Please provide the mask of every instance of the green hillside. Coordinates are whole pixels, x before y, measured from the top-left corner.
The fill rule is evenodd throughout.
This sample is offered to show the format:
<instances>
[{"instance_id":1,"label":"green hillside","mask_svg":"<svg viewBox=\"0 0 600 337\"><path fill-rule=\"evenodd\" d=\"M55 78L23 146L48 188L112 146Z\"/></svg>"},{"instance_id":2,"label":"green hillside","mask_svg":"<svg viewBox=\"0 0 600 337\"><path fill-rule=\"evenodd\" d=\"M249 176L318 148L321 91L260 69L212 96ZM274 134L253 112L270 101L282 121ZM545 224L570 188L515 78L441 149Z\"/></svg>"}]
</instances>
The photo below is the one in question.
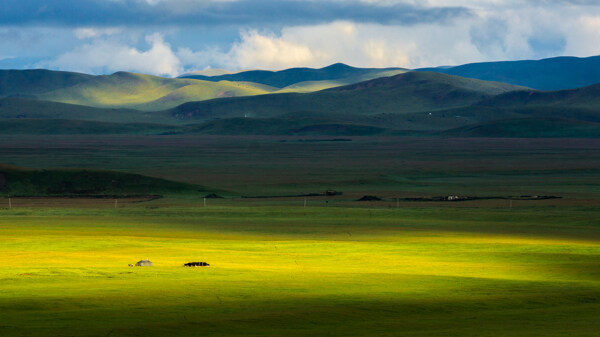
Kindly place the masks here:
<instances>
[{"instance_id":1,"label":"green hillside","mask_svg":"<svg viewBox=\"0 0 600 337\"><path fill-rule=\"evenodd\" d=\"M184 75L181 78L192 78L216 82L224 80L229 81L244 81L264 84L278 88L285 88L303 82L328 81L339 81L345 84L358 82L384 76L390 76L407 70L400 68L356 68L341 63L337 63L320 69L306 68L294 68L278 71L255 70L211 76L194 74Z\"/></svg>"},{"instance_id":2,"label":"green hillside","mask_svg":"<svg viewBox=\"0 0 600 337\"><path fill-rule=\"evenodd\" d=\"M4 165L0 165L0 195L9 196L50 196L54 195L67 196L76 196L87 195L100 196L105 195L114 196L180 193L191 193L206 192L206 189L200 186L175 182L134 174L110 171L79 169L64 169L42 170L27 169Z\"/></svg>"},{"instance_id":3,"label":"green hillside","mask_svg":"<svg viewBox=\"0 0 600 337\"><path fill-rule=\"evenodd\" d=\"M490 62L467 64L454 67L432 68L418 69L422 71L435 71L470 78L492 81L497 81L534 88L540 90L560 90L576 88L587 86L600 82L600 55L585 58L569 57L560 57L538 60Z\"/></svg>"},{"instance_id":4,"label":"green hillside","mask_svg":"<svg viewBox=\"0 0 600 337\"><path fill-rule=\"evenodd\" d=\"M0 98L12 96L25 97L34 97L35 95L58 89L72 86L92 79L95 76L78 73L55 71L40 69L35 70L0 70Z\"/></svg>"},{"instance_id":5,"label":"green hillside","mask_svg":"<svg viewBox=\"0 0 600 337\"><path fill-rule=\"evenodd\" d=\"M600 123L595 123L553 118L524 118L520 119L497 120L458 128L442 132L441 135L445 136L468 137L495 137L540 138L596 138L600 137Z\"/></svg>"},{"instance_id":6,"label":"green hillside","mask_svg":"<svg viewBox=\"0 0 600 337\"><path fill-rule=\"evenodd\" d=\"M218 134L286 134L358 135L373 134L430 135L436 134L445 136L456 135L478 137L482 136L505 137L596 137L596 129L600 120L599 96L600 86L553 92L542 92L516 87L501 83L481 81L435 73L413 72L307 94L283 94L189 103L169 111L172 115L182 119L207 121L200 127L195 127L194 132Z\"/></svg>"},{"instance_id":7,"label":"green hillside","mask_svg":"<svg viewBox=\"0 0 600 337\"><path fill-rule=\"evenodd\" d=\"M96 108L87 106L44 101L32 99L14 98L5 98L0 100L0 119L15 119L19 118L36 119L65 119L88 120L116 123L176 123L177 121L172 118L167 118L159 114L131 109Z\"/></svg>"},{"instance_id":8,"label":"green hillside","mask_svg":"<svg viewBox=\"0 0 600 337\"><path fill-rule=\"evenodd\" d=\"M139 134L143 135L152 134L164 134L179 131L180 127L161 124L139 123L117 123L71 119L28 119L20 118L18 119L0 119L0 134L5 135L69 135L108 134Z\"/></svg>"},{"instance_id":9,"label":"green hillside","mask_svg":"<svg viewBox=\"0 0 600 337\"><path fill-rule=\"evenodd\" d=\"M469 107L417 113L364 115L350 114L306 112L291 113L272 118L227 118L181 127L177 133L233 135L330 135L361 136L368 135L445 136L456 135L474 137L486 136L505 137L595 137L595 128L600 124L600 111L572 108L554 108L550 107L534 108L493 108L473 106ZM518 121L511 124L506 121ZM492 126L499 126L495 130Z\"/></svg>"},{"instance_id":10,"label":"green hillside","mask_svg":"<svg viewBox=\"0 0 600 337\"><path fill-rule=\"evenodd\" d=\"M390 127L425 131L447 130L464 126L503 120L524 119L552 119L578 121L596 123L600 122L600 109L597 110L573 107L534 106L500 107L474 106L436 111L428 113L417 113L399 116L395 115L389 115L381 122Z\"/></svg>"},{"instance_id":11,"label":"green hillside","mask_svg":"<svg viewBox=\"0 0 600 337\"><path fill-rule=\"evenodd\" d=\"M594 109L600 108L600 84L575 89L556 91L534 91L530 90L510 92L487 99L479 104L493 107L536 106L571 107Z\"/></svg>"},{"instance_id":12,"label":"green hillside","mask_svg":"<svg viewBox=\"0 0 600 337\"><path fill-rule=\"evenodd\" d=\"M160 135L183 134L250 135L439 135L517 137L595 137L596 123L600 123L600 85L562 91L542 92L503 83L482 81L432 72L409 72L309 93L281 93L286 90L316 90L323 82L303 82L283 90L267 86L237 82L209 82L190 79L167 79L153 76L125 73L93 77L68 88L54 91L37 96L108 105L130 105L140 109L153 109L170 106L196 98L205 100L185 103L163 111L147 111L119 108L102 108L13 97L0 99L0 134L12 135L95 134L147 134ZM236 97L240 93L254 96Z\"/></svg>"},{"instance_id":13,"label":"green hillside","mask_svg":"<svg viewBox=\"0 0 600 337\"><path fill-rule=\"evenodd\" d=\"M308 81L298 82L276 91L278 93L294 92L303 93L313 92L321 90L343 86L357 83L383 77L389 77L408 72L403 69L395 69L391 70L381 69L382 70L377 70L356 76L353 76L345 78L337 79L314 81Z\"/></svg>"},{"instance_id":14,"label":"green hillside","mask_svg":"<svg viewBox=\"0 0 600 337\"><path fill-rule=\"evenodd\" d=\"M341 69L330 67L330 71L319 71L320 76L307 78L316 78L316 81L303 81L284 88L237 79L230 81L210 77L210 80L200 80L192 78L169 78L125 72L118 72L111 75L92 76L84 74L45 70L18 70L0 71L0 98L11 97L27 98L104 108L128 108L146 111L156 111L172 108L187 102L230 97L251 96L279 92L310 92L358 82L383 76L389 76L404 72L400 69L368 69L345 67ZM291 70L287 74L296 72Z\"/></svg>"},{"instance_id":15,"label":"green hillside","mask_svg":"<svg viewBox=\"0 0 600 337\"><path fill-rule=\"evenodd\" d=\"M167 109L188 102L223 97L245 96L270 93L268 87L261 85L254 85L250 83L234 83L222 81L218 83L188 79L173 79L141 74L119 72L111 75L97 76L87 81L69 87L47 92L36 96L40 99L72 104L77 104L98 107L125 107L149 111Z\"/></svg>"},{"instance_id":16,"label":"green hillside","mask_svg":"<svg viewBox=\"0 0 600 337\"><path fill-rule=\"evenodd\" d=\"M292 112L307 111L365 115L387 113L405 113L438 110L471 105L491 96L521 88L505 84L468 79L438 73L411 72L390 77L385 77L346 86L305 94L292 93L254 96L186 103L167 112L178 118L206 120L237 117L269 118Z\"/></svg>"}]
</instances>

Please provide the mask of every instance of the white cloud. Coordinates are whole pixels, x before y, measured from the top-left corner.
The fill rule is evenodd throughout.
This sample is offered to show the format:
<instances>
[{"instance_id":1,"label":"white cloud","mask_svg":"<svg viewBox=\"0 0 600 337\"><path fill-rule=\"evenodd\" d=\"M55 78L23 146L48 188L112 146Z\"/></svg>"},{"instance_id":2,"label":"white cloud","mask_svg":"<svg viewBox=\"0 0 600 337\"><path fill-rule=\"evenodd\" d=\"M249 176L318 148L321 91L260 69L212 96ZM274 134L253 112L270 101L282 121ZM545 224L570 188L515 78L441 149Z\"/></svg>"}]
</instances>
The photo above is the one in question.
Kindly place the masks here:
<instances>
[{"instance_id":1,"label":"white cloud","mask_svg":"<svg viewBox=\"0 0 600 337\"><path fill-rule=\"evenodd\" d=\"M385 26L374 24L357 24L349 22L336 22L330 24L314 26L286 27L277 35L270 33L260 33L256 31L246 31L241 34L241 40L226 51L208 49L195 53L187 49L179 50L178 55L187 68L203 69L207 66L235 69L257 68L266 69L280 69L299 66L320 67L339 62L361 67L407 67L411 68L439 64L455 63L465 59L465 54L473 55L468 60L475 60L481 55L474 46L462 41L469 40L468 27L445 27L433 25L423 25L410 27L392 26Z\"/></svg>"},{"instance_id":2,"label":"white cloud","mask_svg":"<svg viewBox=\"0 0 600 337\"><path fill-rule=\"evenodd\" d=\"M420 23L409 26L341 21L317 25L291 26L267 29L241 29L237 40L225 47L222 41L174 27L162 31L179 43L174 50L160 34L147 35L148 49L134 47L139 29L134 35L131 28L110 27L106 28L88 27L79 28L70 36L78 43L85 43L43 65L57 69L99 73L122 70L173 76L188 71L210 68L241 69L282 69L292 67L321 67L340 62L360 67L400 67L413 68L487 61L541 58L562 55L587 56L600 54L600 7L585 7L569 5L563 0L552 1L556 6L544 6L550 0L541 0L524 3L516 0L457 0L452 5L468 5L473 15L444 23L436 22ZM419 1L415 0L362 0L373 4L413 3L424 7L448 5L446 1L438 0ZM194 41L211 41L203 47L193 50L185 43L193 37ZM168 0L177 3L200 3L204 0ZM148 0L156 3L167 0Z\"/></svg>"},{"instance_id":3,"label":"white cloud","mask_svg":"<svg viewBox=\"0 0 600 337\"><path fill-rule=\"evenodd\" d=\"M600 10L588 8L584 17L577 7L566 6L560 10L552 7L528 6L510 6L500 1L481 2L485 8L474 12L474 16L449 24L430 23L407 26L397 26L343 22L336 22L322 25L285 27L277 34L272 32L244 31L237 42L228 50L207 49L196 53L187 50L184 65L188 68L202 69L208 66L235 69L256 68L279 69L297 66L322 67L338 61L361 67L389 67L394 66L412 68L500 60L533 59L563 55L588 56L600 53ZM463 4L471 4L475 2L465 0Z\"/></svg>"},{"instance_id":4,"label":"white cloud","mask_svg":"<svg viewBox=\"0 0 600 337\"><path fill-rule=\"evenodd\" d=\"M313 50L307 45L293 39L280 38L271 34L263 35L255 31L250 31L242 34L242 43L234 45L230 52L229 59L235 60L241 68L267 68L271 67L278 68L284 68L290 65L307 64L313 63L324 56L319 54L318 50Z\"/></svg>"},{"instance_id":5,"label":"white cloud","mask_svg":"<svg viewBox=\"0 0 600 337\"><path fill-rule=\"evenodd\" d=\"M161 4L167 5L163 8L166 8L175 12L181 12L196 8L200 6L207 6L212 3L227 2L235 2L240 0L133 0L139 3L144 3L151 6L155 6ZM122 2L127 0L109 0L112 1L118 1Z\"/></svg>"},{"instance_id":6,"label":"white cloud","mask_svg":"<svg viewBox=\"0 0 600 337\"><path fill-rule=\"evenodd\" d=\"M600 54L600 16L590 16L586 15L579 18L576 23L580 29L574 30L567 30L567 43L566 50L568 54L596 55Z\"/></svg>"},{"instance_id":7,"label":"white cloud","mask_svg":"<svg viewBox=\"0 0 600 337\"><path fill-rule=\"evenodd\" d=\"M44 66L48 66L55 69L77 71L89 73L103 73L124 70L159 75L175 76L182 72L182 68L179 60L171 49L170 45L164 42L163 37L159 34L146 35L146 40L150 46L148 50L142 51L124 44L104 39L97 39L92 42L78 47L71 51L61 55L53 61L48 62Z\"/></svg>"},{"instance_id":8,"label":"white cloud","mask_svg":"<svg viewBox=\"0 0 600 337\"><path fill-rule=\"evenodd\" d=\"M103 36L109 36L118 34L122 33L124 29L121 27L97 28L91 27L83 27L77 28L74 32L75 36L79 39L84 39L95 38Z\"/></svg>"}]
</instances>

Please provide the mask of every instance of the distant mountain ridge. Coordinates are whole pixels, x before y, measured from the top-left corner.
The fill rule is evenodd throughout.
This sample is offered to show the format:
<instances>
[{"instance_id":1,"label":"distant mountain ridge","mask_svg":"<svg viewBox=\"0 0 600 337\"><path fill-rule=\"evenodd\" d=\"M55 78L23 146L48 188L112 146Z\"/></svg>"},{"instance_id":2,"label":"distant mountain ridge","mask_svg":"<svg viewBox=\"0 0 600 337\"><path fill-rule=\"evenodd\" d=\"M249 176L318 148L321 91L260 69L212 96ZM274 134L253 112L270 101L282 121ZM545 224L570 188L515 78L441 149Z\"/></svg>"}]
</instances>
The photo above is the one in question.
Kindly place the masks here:
<instances>
[{"instance_id":1,"label":"distant mountain ridge","mask_svg":"<svg viewBox=\"0 0 600 337\"><path fill-rule=\"evenodd\" d=\"M438 110L470 105L497 94L524 88L501 83L483 81L432 72L409 72L390 77L385 77L349 85L306 94L295 93L241 97L224 100L212 100L187 103L170 110L172 115L178 118L206 120L217 118L243 117L268 118L296 111L317 111L323 113L342 112L346 114L366 115L384 113L406 113Z\"/></svg>"},{"instance_id":2,"label":"distant mountain ridge","mask_svg":"<svg viewBox=\"0 0 600 337\"><path fill-rule=\"evenodd\" d=\"M125 72L119 72L109 75L91 75L69 72L45 70L0 70L0 98L17 97L104 108L129 108L147 111L156 111L171 108L186 102L197 101L220 98L261 95L279 92L311 92L380 77L393 75L406 71L398 68L378 69L355 68L340 64L336 64L322 69L294 68L279 72L251 71L232 73L222 76L232 76L231 81L219 76L193 76L178 78L167 78L149 75ZM287 81L293 85L285 87L269 86L270 81L248 81L245 77L247 73L268 74L277 81Z\"/></svg>"},{"instance_id":3,"label":"distant mountain ridge","mask_svg":"<svg viewBox=\"0 0 600 337\"><path fill-rule=\"evenodd\" d=\"M296 68L280 72L262 72L269 76L298 75L294 80L305 80L311 78L303 75L322 76L329 72L329 79L297 82L282 89L260 83L229 81L212 82L188 78L168 78L124 72L100 76L43 70L0 71L0 134L15 135L56 134L142 134L162 135L185 134L252 135L328 135L353 136L386 135L464 137L600 137L600 84L567 90L541 91L501 82L487 81L447 74L440 71L406 71L398 68L378 69L363 69L337 64L320 69ZM351 76L336 79L330 77Z\"/></svg>"},{"instance_id":4,"label":"distant mountain ridge","mask_svg":"<svg viewBox=\"0 0 600 337\"><path fill-rule=\"evenodd\" d=\"M512 107L517 106L521 107L532 106L565 107L574 108L572 107L589 108L600 108L600 84L595 84L589 86L580 88L556 91L515 91L502 94L485 100L479 103L480 105L494 107Z\"/></svg>"},{"instance_id":5,"label":"distant mountain ridge","mask_svg":"<svg viewBox=\"0 0 600 337\"><path fill-rule=\"evenodd\" d=\"M600 84L572 90L543 92L496 82L490 82L431 72L410 72L398 75L325 90L308 94L283 94L236 98L187 103L166 112L179 119L203 123L186 131L213 134L317 134L342 135L409 135L482 137L486 135L495 137L600 137Z\"/></svg>"},{"instance_id":6,"label":"distant mountain ridge","mask_svg":"<svg viewBox=\"0 0 600 337\"><path fill-rule=\"evenodd\" d=\"M12 96L23 97L32 97L37 94L72 86L92 79L95 76L79 73L47 70L43 69L37 69L33 70L0 70L0 97L8 97Z\"/></svg>"},{"instance_id":7,"label":"distant mountain ridge","mask_svg":"<svg viewBox=\"0 0 600 337\"><path fill-rule=\"evenodd\" d=\"M228 81L243 81L263 84L278 88L284 88L302 82L331 80L335 80L347 78L355 78L368 75L377 76L377 74L393 71L406 71L406 69L400 68L356 68L341 63L337 63L326 67L318 69L310 68L294 68L278 71L253 70L215 76L197 75L184 75L179 78L191 78L217 82L225 80Z\"/></svg>"},{"instance_id":8,"label":"distant mountain ridge","mask_svg":"<svg viewBox=\"0 0 600 337\"><path fill-rule=\"evenodd\" d=\"M450 67L428 68L416 69L420 71L431 71L471 78L490 81L497 81L542 90L556 90L573 89L600 83L600 56L593 56L584 58L572 57L559 57L537 60L509 61L474 63Z\"/></svg>"},{"instance_id":9,"label":"distant mountain ridge","mask_svg":"<svg viewBox=\"0 0 600 337\"><path fill-rule=\"evenodd\" d=\"M59 71L41 70L0 70L0 98L13 97L36 99L95 107L120 108L131 108L149 111L167 109L189 101L193 101L223 97L241 96L263 94L276 90L260 84L232 82L225 82L218 83L189 79L176 79L125 72L119 72L109 75L91 75Z\"/></svg>"}]
</instances>

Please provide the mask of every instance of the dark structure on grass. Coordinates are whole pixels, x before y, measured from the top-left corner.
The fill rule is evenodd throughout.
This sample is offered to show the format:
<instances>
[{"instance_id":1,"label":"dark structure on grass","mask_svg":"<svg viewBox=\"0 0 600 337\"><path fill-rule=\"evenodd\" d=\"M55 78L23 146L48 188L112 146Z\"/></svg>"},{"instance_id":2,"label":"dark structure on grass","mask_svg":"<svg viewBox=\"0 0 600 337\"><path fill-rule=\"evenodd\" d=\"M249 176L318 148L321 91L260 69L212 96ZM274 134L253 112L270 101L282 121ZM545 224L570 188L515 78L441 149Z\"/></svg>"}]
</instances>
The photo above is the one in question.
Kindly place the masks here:
<instances>
[{"instance_id":1,"label":"dark structure on grass","mask_svg":"<svg viewBox=\"0 0 600 337\"><path fill-rule=\"evenodd\" d=\"M208 263L204 262L190 262L185 264L184 263L184 267L206 267L211 266Z\"/></svg>"},{"instance_id":2,"label":"dark structure on grass","mask_svg":"<svg viewBox=\"0 0 600 337\"><path fill-rule=\"evenodd\" d=\"M147 260L142 260L138 261L135 265L136 266L146 267L147 266L153 266L153 263L151 261Z\"/></svg>"},{"instance_id":3,"label":"dark structure on grass","mask_svg":"<svg viewBox=\"0 0 600 337\"><path fill-rule=\"evenodd\" d=\"M331 196L343 195L342 194L342 192L334 190L327 190L324 192L320 193L320 195Z\"/></svg>"},{"instance_id":4,"label":"dark structure on grass","mask_svg":"<svg viewBox=\"0 0 600 337\"><path fill-rule=\"evenodd\" d=\"M368 195L366 195L356 201L381 201L382 199L376 196Z\"/></svg>"}]
</instances>

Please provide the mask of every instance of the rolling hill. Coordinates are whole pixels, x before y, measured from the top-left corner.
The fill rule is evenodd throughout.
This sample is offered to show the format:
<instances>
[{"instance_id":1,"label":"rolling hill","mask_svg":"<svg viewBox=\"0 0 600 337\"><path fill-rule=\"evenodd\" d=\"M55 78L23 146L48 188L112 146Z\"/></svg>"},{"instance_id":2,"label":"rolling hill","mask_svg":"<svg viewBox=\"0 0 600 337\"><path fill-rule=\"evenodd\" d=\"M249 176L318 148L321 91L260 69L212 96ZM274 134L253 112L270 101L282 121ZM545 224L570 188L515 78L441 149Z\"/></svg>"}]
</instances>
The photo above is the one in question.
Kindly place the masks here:
<instances>
[{"instance_id":1,"label":"rolling hill","mask_svg":"<svg viewBox=\"0 0 600 337\"><path fill-rule=\"evenodd\" d=\"M0 164L0 195L9 196L122 196L179 193L193 193L204 192L208 190L201 186L176 182L135 174L112 171L77 169L58 169L46 170L28 169Z\"/></svg>"},{"instance_id":2,"label":"rolling hill","mask_svg":"<svg viewBox=\"0 0 600 337\"><path fill-rule=\"evenodd\" d=\"M157 135L177 132L182 128L175 126L162 124L140 123L121 123L94 121L90 121L74 119L28 119L21 118L17 119L0 119L0 135L81 135L104 134L116 135L117 134L138 134L142 135L159 134Z\"/></svg>"},{"instance_id":3,"label":"rolling hill","mask_svg":"<svg viewBox=\"0 0 600 337\"><path fill-rule=\"evenodd\" d=\"M408 72L308 93L288 92L261 84L248 84L241 82L210 82L191 79L170 79L123 72L105 76L82 76L58 72L54 75L73 79L64 83L74 84L69 87L38 94L34 97L107 105L130 105L139 109L94 107L15 97L0 98L0 134L12 135L97 134L143 134L162 135L185 134L251 135L332 135L355 136L363 135L472 136L572 137L579 134L586 137L597 137L596 129L600 124L600 85L557 91L539 91L503 83L472 79L435 72ZM305 87L323 85L324 81L298 82L293 90L300 91ZM162 111L145 111L137 110L171 106L179 102L186 102ZM195 96L206 100L190 102ZM251 96L231 97L244 93ZM213 96L222 96L215 99L206 99ZM223 93L223 88L232 89Z\"/></svg>"},{"instance_id":4,"label":"rolling hill","mask_svg":"<svg viewBox=\"0 0 600 337\"><path fill-rule=\"evenodd\" d=\"M470 125L441 132L440 135L458 137L490 137L523 138L596 138L600 137L600 123L596 123L573 120L554 118L520 118L518 119L509 119L497 120Z\"/></svg>"},{"instance_id":5,"label":"rolling hill","mask_svg":"<svg viewBox=\"0 0 600 337\"><path fill-rule=\"evenodd\" d=\"M264 94L277 90L268 86L260 84L222 81L218 83L191 79L176 79L147 75L123 72L118 72L114 74L97 76L68 72L44 70L0 70L0 98L25 98L105 108L130 108L148 111L168 109L186 102L216 98Z\"/></svg>"},{"instance_id":6,"label":"rolling hill","mask_svg":"<svg viewBox=\"0 0 600 337\"><path fill-rule=\"evenodd\" d=\"M337 63L320 69L306 68L294 68L278 71L255 70L224 74L215 76L200 75L196 74L183 75L182 78L192 78L216 82L224 80L229 81L243 81L263 84L282 89L288 87L289 90L293 90L292 85L296 85L295 88L304 88L307 86L314 86L323 88L326 84L317 85L313 82L328 81L332 86L336 83L342 84L349 84L363 81L385 76L391 76L408 70L400 68L355 68L341 63ZM312 83L302 85L303 82L310 82Z\"/></svg>"},{"instance_id":7,"label":"rolling hill","mask_svg":"<svg viewBox=\"0 0 600 337\"><path fill-rule=\"evenodd\" d=\"M184 132L216 134L271 134L384 135L455 135L479 137L486 135L496 137L598 137L600 124L599 85L570 90L543 92L492 82L480 81L436 73L412 72L391 77L378 79L308 94L282 94L188 103L169 111L173 116L183 119L201 121L202 125L189 128Z\"/></svg>"},{"instance_id":8,"label":"rolling hill","mask_svg":"<svg viewBox=\"0 0 600 337\"><path fill-rule=\"evenodd\" d=\"M159 114L131 109L122 109L100 108L78 105L44 101L34 99L14 98L2 98L0 101L0 119L55 119L78 120L98 121L114 123L156 123L171 124L178 122L171 118L166 118Z\"/></svg>"},{"instance_id":9,"label":"rolling hill","mask_svg":"<svg viewBox=\"0 0 600 337\"><path fill-rule=\"evenodd\" d=\"M263 85L255 85L251 83L237 83L222 81L217 83L190 79L175 79L132 73L118 72L111 75L96 76L89 80L72 86L39 94L37 98L44 100L98 107L131 108L148 111L167 109L189 101L195 101L223 97L229 97L265 94L275 90Z\"/></svg>"},{"instance_id":10,"label":"rolling hill","mask_svg":"<svg viewBox=\"0 0 600 337\"><path fill-rule=\"evenodd\" d=\"M166 112L179 119L211 120L217 118L245 117L262 118L271 118L286 113L301 111L307 111L325 113L342 113L346 115L368 115L386 113L405 113L429 111L468 106L494 95L523 88L496 82L489 82L430 72L409 72L390 77L385 77L359 83L306 94L288 93L221 99L187 103Z\"/></svg>"},{"instance_id":11,"label":"rolling hill","mask_svg":"<svg viewBox=\"0 0 600 337\"><path fill-rule=\"evenodd\" d=\"M169 78L125 72L97 76L59 71L41 70L0 70L0 98L26 98L103 108L127 108L148 111L156 111L172 108L187 102L229 97L261 95L277 92L310 92L357 82L378 77L394 75L405 70L389 69L365 69L342 66L332 66L321 70L316 70L316 76L311 69L306 70L292 69L280 72L287 78L295 76L301 82L294 82L293 86L283 89L260 82L256 83L239 79L229 81L216 76L193 75L189 78ZM237 76L239 73L229 73L225 76ZM199 80L192 77L207 78L209 80ZM323 79L323 81L309 81L312 79Z\"/></svg>"},{"instance_id":12,"label":"rolling hill","mask_svg":"<svg viewBox=\"0 0 600 337\"><path fill-rule=\"evenodd\" d=\"M253 135L301 135L356 136L384 135L419 136L502 137L597 137L600 133L600 111L573 109L531 108L509 109L480 107L469 107L436 111L431 113L425 112L402 114L379 114L366 116L334 114L321 114L313 112L298 112L271 118L228 118L181 126L177 134Z\"/></svg>"},{"instance_id":13,"label":"rolling hill","mask_svg":"<svg viewBox=\"0 0 600 337\"><path fill-rule=\"evenodd\" d=\"M54 71L41 69L35 70L0 70L0 97L9 97L13 96L20 97L28 97L32 98L39 94L71 86L82 83L94 78L94 76L85 74L69 72Z\"/></svg>"},{"instance_id":14,"label":"rolling hill","mask_svg":"<svg viewBox=\"0 0 600 337\"><path fill-rule=\"evenodd\" d=\"M534 106L576 108L598 109L600 106L600 84L596 84L589 86L575 89L556 91L533 91L529 90L521 91L516 91L502 94L485 100L478 104L493 107L529 107Z\"/></svg>"},{"instance_id":15,"label":"rolling hill","mask_svg":"<svg viewBox=\"0 0 600 337\"><path fill-rule=\"evenodd\" d=\"M421 71L433 71L442 73L483 80L503 82L541 90L555 90L572 89L600 83L600 55L586 58L568 57L560 57L538 60L511 61L476 63L468 64L452 67L430 68L417 69Z\"/></svg>"}]
</instances>

